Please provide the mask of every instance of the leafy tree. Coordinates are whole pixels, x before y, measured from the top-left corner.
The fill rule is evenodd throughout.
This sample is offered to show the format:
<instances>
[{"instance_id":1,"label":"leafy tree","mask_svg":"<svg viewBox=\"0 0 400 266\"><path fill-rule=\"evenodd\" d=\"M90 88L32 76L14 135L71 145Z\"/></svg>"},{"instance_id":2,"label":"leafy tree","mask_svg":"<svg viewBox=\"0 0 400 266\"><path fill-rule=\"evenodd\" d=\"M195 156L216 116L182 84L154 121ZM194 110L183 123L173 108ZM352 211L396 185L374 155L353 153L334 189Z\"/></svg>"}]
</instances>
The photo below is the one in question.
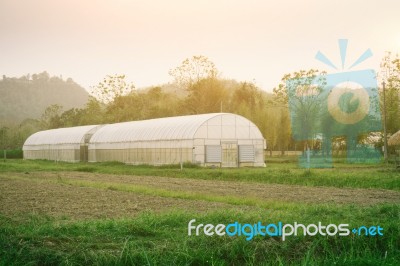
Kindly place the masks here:
<instances>
[{"instance_id":1,"label":"leafy tree","mask_svg":"<svg viewBox=\"0 0 400 266\"><path fill-rule=\"evenodd\" d=\"M4 127L0 128L0 149L7 149L10 143L9 138L9 128L6 126L2 126Z\"/></svg>"},{"instance_id":2,"label":"leafy tree","mask_svg":"<svg viewBox=\"0 0 400 266\"><path fill-rule=\"evenodd\" d=\"M244 82L239 85L239 88L234 91L230 104L231 108L240 114L245 116L252 117L264 107L264 98L262 97L262 93L260 89L256 87L254 83Z\"/></svg>"},{"instance_id":3,"label":"leafy tree","mask_svg":"<svg viewBox=\"0 0 400 266\"><path fill-rule=\"evenodd\" d=\"M383 82L385 82L386 123L388 133L392 134L400 130L400 59L397 55L393 57L391 53L387 52L383 59L381 63L380 76ZM383 90L381 90L380 93L382 116L384 115L383 96Z\"/></svg>"},{"instance_id":4,"label":"leafy tree","mask_svg":"<svg viewBox=\"0 0 400 266\"><path fill-rule=\"evenodd\" d=\"M317 70L312 69L307 71L303 70L296 72L284 75L280 84L273 90L276 97L276 101L287 106L291 109L292 133L295 138L296 139L304 141L305 148L308 147L314 148L316 142L312 140L315 139L317 133L321 132L321 116L322 90L325 83L323 76L326 73L321 73ZM289 120L288 112L282 117L285 121Z\"/></svg>"},{"instance_id":5,"label":"leafy tree","mask_svg":"<svg viewBox=\"0 0 400 266\"><path fill-rule=\"evenodd\" d=\"M117 122L139 120L155 118L161 117L172 116L179 114L178 102L179 100L171 94L162 92L161 87L154 87L146 91L132 93L128 95L115 98L114 101L107 105L106 110L106 118L108 122Z\"/></svg>"},{"instance_id":6,"label":"leafy tree","mask_svg":"<svg viewBox=\"0 0 400 266\"><path fill-rule=\"evenodd\" d=\"M88 101L83 109L79 111L80 117L80 124L83 125L92 125L101 124L105 122L105 117L104 119L105 111L105 105L93 97L89 97Z\"/></svg>"},{"instance_id":7,"label":"leafy tree","mask_svg":"<svg viewBox=\"0 0 400 266\"><path fill-rule=\"evenodd\" d=\"M71 127L79 125L81 125L81 120L83 117L83 111L84 109L73 108L63 112L60 116L60 120L62 124L62 127Z\"/></svg>"},{"instance_id":8,"label":"leafy tree","mask_svg":"<svg viewBox=\"0 0 400 266\"><path fill-rule=\"evenodd\" d=\"M38 74L37 76L38 80L43 81L41 82L45 82L49 81L50 77L50 75L45 71L43 72Z\"/></svg>"},{"instance_id":9,"label":"leafy tree","mask_svg":"<svg viewBox=\"0 0 400 266\"><path fill-rule=\"evenodd\" d=\"M212 79L218 77L218 71L214 63L204 56L200 55L198 56L194 56L190 58L185 59L181 64L181 65L169 71L169 74L174 78L176 83L180 86L185 89L189 89L195 84L199 82L203 79Z\"/></svg>"},{"instance_id":10,"label":"leafy tree","mask_svg":"<svg viewBox=\"0 0 400 266\"><path fill-rule=\"evenodd\" d=\"M10 149L21 149L25 141L29 136L38 131L43 130L43 125L40 120L34 119L25 119L25 120L18 124L9 124L8 127L7 147Z\"/></svg>"},{"instance_id":11,"label":"leafy tree","mask_svg":"<svg viewBox=\"0 0 400 266\"><path fill-rule=\"evenodd\" d=\"M153 87L147 92L146 96L152 104L149 107L149 118L167 117L179 115L179 109L180 100L176 98L176 96L170 93L164 93L160 87Z\"/></svg>"},{"instance_id":12,"label":"leafy tree","mask_svg":"<svg viewBox=\"0 0 400 266\"><path fill-rule=\"evenodd\" d=\"M221 81L215 78L209 78L203 79L195 83L188 88L189 94L184 101L184 105L189 114L195 114L215 112L220 112L223 100L226 100L227 92Z\"/></svg>"},{"instance_id":13,"label":"leafy tree","mask_svg":"<svg viewBox=\"0 0 400 266\"><path fill-rule=\"evenodd\" d=\"M125 80L125 75L120 75L116 74L114 75L107 75L98 85L91 87L91 92L90 90L91 95L100 101L106 104L112 102L115 98L126 95L132 92L135 88L134 84L130 83Z\"/></svg>"},{"instance_id":14,"label":"leafy tree","mask_svg":"<svg viewBox=\"0 0 400 266\"><path fill-rule=\"evenodd\" d=\"M61 120L61 116L63 108L62 106L57 104L53 104L46 108L41 118L42 126L45 129L50 129L59 128L63 126L63 124Z\"/></svg>"}]
</instances>

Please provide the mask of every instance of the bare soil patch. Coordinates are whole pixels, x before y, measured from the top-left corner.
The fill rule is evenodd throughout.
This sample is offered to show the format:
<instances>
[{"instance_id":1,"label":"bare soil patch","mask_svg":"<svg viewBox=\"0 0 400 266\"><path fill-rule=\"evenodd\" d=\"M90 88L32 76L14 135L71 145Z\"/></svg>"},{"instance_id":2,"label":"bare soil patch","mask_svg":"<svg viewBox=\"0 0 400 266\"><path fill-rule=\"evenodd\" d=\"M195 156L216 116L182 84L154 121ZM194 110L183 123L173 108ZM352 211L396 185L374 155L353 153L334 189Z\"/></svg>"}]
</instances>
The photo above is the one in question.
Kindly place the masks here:
<instances>
[{"instance_id":1,"label":"bare soil patch","mask_svg":"<svg viewBox=\"0 0 400 266\"><path fill-rule=\"evenodd\" d=\"M267 201L277 201L293 203L316 203L351 204L364 206L385 203L400 203L400 192L381 189L358 189L323 187L311 187L295 185L267 184L212 180L208 180L147 176L116 175L80 172L33 172L28 174L20 173L0 173L0 213L27 212L42 212L51 215L64 215L75 218L132 216L142 211L149 210L158 212L173 209L180 209L196 211L205 211L220 208L246 209L246 206L235 206L214 202L195 200L190 200L153 196L136 193L86 187L80 187L57 183L56 180L81 180L102 183L128 184L174 191L183 191L187 193L198 193L206 195L231 196L247 198L255 198ZM18 179L10 179L6 176L16 177Z\"/></svg>"},{"instance_id":2,"label":"bare soil patch","mask_svg":"<svg viewBox=\"0 0 400 266\"><path fill-rule=\"evenodd\" d=\"M59 174L61 178L93 181L100 182L110 182L141 185L171 190L182 191L188 191L206 194L212 194L225 196L232 195L242 197L260 198L266 200L275 200L287 202L320 203L350 204L363 205L372 205L382 203L400 203L400 192L396 191L381 189L363 189L345 188L323 187L314 187L294 185L270 184L243 182L212 180L205 180L181 178L176 178L152 176L135 176L74 172L63 172ZM55 178L56 173L44 173L43 178Z\"/></svg>"},{"instance_id":3,"label":"bare soil patch","mask_svg":"<svg viewBox=\"0 0 400 266\"><path fill-rule=\"evenodd\" d=\"M141 212L145 211L166 212L173 209L182 210L188 210L207 211L215 209L232 208L227 204L201 201L193 201L180 199L159 197L127 192L76 186L46 182L38 182L34 180L7 178L7 174L0 174L0 213L8 216L17 215L23 213L29 213L44 214L55 217L66 217L74 219L103 218L130 217L134 216ZM17 176L26 175L13 173L8 176ZM52 173L47 178L53 178Z\"/></svg>"}]
</instances>

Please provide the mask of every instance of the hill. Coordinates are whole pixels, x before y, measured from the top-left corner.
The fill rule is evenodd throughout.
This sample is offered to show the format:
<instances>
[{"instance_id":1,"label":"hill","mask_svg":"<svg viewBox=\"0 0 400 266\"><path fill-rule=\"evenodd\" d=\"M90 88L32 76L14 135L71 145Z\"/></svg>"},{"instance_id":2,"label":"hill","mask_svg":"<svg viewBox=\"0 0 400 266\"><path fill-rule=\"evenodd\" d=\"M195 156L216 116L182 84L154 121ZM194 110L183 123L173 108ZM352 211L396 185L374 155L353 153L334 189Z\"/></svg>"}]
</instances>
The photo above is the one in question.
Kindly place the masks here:
<instances>
[{"instance_id":1,"label":"hill","mask_svg":"<svg viewBox=\"0 0 400 266\"><path fill-rule=\"evenodd\" d=\"M46 108L53 104L61 105L65 111L71 108L83 107L87 101L89 96L86 90L69 78L66 81L59 77L51 77L46 71L39 74L28 75L17 78L12 78L4 76L0 82L0 121L6 124L11 123L18 123L28 118L40 118Z\"/></svg>"}]
</instances>

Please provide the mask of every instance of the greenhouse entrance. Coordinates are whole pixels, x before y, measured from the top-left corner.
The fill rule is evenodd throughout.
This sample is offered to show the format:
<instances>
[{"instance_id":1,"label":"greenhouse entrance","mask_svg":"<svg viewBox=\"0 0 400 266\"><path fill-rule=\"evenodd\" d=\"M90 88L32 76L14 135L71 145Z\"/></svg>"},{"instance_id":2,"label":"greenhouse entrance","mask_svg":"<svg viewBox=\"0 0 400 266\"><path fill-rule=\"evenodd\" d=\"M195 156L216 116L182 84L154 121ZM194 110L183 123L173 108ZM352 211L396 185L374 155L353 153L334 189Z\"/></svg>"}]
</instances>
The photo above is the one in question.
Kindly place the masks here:
<instances>
[{"instance_id":1,"label":"greenhouse entrance","mask_svg":"<svg viewBox=\"0 0 400 266\"><path fill-rule=\"evenodd\" d=\"M88 145L86 144L82 145L80 147L80 154L81 162L88 162Z\"/></svg>"},{"instance_id":2,"label":"greenhouse entrance","mask_svg":"<svg viewBox=\"0 0 400 266\"><path fill-rule=\"evenodd\" d=\"M222 160L221 167L238 167L238 146L237 142L221 142L222 150Z\"/></svg>"}]
</instances>

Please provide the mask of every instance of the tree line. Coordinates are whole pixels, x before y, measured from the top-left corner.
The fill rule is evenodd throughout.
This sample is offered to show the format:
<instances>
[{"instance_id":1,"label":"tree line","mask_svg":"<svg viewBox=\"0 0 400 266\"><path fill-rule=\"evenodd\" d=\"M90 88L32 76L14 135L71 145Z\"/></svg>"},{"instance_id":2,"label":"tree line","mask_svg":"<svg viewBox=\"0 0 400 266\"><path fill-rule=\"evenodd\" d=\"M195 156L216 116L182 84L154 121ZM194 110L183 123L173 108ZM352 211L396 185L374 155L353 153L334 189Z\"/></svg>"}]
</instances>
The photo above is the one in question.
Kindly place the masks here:
<instances>
[{"instance_id":1,"label":"tree line","mask_svg":"<svg viewBox=\"0 0 400 266\"><path fill-rule=\"evenodd\" d=\"M288 95L287 80L295 78L305 78L305 80L324 74L316 70L300 71L284 75L280 84L274 88L273 93L268 93L262 90L253 82L239 82L235 80L223 79L213 62L204 56L194 56L185 60L178 66L169 72L173 79L171 84L151 87L146 89L136 89L134 85L126 80L126 76L121 74L109 75L90 89L90 96L86 103L83 107L65 109L61 104L54 104L47 107L40 119L28 119L17 126L1 128L0 134L1 140L1 145L10 148L20 148L27 137L34 132L41 130L82 125L112 123L184 115L198 114L216 112L228 112L242 115L256 124L261 131L268 144L268 151L302 150L305 146L304 141L294 141L292 134ZM386 81L386 103L388 132L392 134L400 129L400 108L399 103L400 63L399 58L388 53L382 61L381 72L385 72L385 76L380 78ZM320 108L315 100L311 99L309 103L310 108ZM303 85L306 91L312 87L307 82ZM311 110L309 114L316 113Z\"/></svg>"}]
</instances>

